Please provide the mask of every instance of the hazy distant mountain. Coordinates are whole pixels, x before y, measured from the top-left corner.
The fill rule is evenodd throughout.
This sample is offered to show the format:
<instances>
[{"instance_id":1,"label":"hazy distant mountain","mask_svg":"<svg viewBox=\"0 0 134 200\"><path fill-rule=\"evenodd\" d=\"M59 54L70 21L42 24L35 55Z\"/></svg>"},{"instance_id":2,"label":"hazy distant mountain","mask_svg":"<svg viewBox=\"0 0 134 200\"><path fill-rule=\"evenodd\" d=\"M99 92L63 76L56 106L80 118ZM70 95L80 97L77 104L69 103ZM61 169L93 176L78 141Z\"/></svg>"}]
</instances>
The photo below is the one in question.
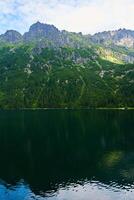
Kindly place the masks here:
<instances>
[{"instance_id":1,"label":"hazy distant mountain","mask_svg":"<svg viewBox=\"0 0 134 200\"><path fill-rule=\"evenodd\" d=\"M37 22L31 26L28 32L23 35L13 30L8 31L0 36L0 108L18 108L31 107L35 108L40 107L108 107L134 107L134 63L134 50L134 32L129 30L122 29L115 31L104 32L93 35L84 35L81 33L74 33L66 31L60 31L54 26Z\"/></svg>"}]
</instances>

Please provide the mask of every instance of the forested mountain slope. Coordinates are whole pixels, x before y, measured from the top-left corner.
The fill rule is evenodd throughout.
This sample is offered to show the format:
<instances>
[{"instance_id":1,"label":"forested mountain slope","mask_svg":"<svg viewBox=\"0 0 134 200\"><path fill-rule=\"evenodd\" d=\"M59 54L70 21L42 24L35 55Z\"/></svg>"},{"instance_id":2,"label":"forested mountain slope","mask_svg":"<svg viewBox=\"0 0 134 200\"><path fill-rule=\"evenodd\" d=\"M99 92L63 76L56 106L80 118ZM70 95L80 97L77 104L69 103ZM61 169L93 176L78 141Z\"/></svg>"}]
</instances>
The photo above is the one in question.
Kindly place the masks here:
<instances>
[{"instance_id":1,"label":"forested mountain slope","mask_svg":"<svg viewBox=\"0 0 134 200\"><path fill-rule=\"evenodd\" d=\"M112 42L108 37L109 43L97 39L101 36L82 35L81 33L72 33L65 31L60 31L52 25L43 24L38 22L31 26L29 31L23 35L14 30L8 31L4 34L0 36L0 108L51 108L78 108L82 107L86 108L97 107L134 107L134 67L133 60L134 56L133 52L134 50L132 46L128 47Z\"/></svg>"}]
</instances>

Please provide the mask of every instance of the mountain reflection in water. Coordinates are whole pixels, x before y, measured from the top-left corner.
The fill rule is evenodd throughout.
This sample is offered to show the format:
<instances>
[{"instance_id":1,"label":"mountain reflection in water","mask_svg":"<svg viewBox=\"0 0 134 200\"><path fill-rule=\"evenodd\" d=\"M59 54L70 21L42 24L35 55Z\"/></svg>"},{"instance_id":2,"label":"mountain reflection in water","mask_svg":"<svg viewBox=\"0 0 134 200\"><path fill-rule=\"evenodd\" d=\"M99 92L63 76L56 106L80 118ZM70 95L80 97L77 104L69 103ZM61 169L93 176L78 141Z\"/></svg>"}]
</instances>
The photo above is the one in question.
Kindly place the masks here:
<instances>
[{"instance_id":1,"label":"mountain reflection in water","mask_svg":"<svg viewBox=\"0 0 134 200\"><path fill-rule=\"evenodd\" d=\"M79 111L67 110L42 110L38 111L0 111L0 181L0 200L31 200L35 199L40 200L76 200L109 200L118 199L122 200L126 199L129 200L133 199L134 193L134 111L97 111L83 110Z\"/></svg>"}]
</instances>

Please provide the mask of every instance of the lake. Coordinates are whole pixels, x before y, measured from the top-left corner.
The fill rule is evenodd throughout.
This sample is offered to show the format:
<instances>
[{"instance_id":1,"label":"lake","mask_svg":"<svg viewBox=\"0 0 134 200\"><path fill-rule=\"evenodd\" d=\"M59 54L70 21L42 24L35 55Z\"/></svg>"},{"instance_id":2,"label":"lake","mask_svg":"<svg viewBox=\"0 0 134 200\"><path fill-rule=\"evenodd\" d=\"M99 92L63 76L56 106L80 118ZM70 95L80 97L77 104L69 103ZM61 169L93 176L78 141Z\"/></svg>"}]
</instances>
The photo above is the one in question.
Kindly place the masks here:
<instances>
[{"instance_id":1,"label":"lake","mask_svg":"<svg viewBox=\"0 0 134 200\"><path fill-rule=\"evenodd\" d=\"M0 111L0 200L114 200L134 200L134 111L104 110L31 110L23 111Z\"/></svg>"}]
</instances>

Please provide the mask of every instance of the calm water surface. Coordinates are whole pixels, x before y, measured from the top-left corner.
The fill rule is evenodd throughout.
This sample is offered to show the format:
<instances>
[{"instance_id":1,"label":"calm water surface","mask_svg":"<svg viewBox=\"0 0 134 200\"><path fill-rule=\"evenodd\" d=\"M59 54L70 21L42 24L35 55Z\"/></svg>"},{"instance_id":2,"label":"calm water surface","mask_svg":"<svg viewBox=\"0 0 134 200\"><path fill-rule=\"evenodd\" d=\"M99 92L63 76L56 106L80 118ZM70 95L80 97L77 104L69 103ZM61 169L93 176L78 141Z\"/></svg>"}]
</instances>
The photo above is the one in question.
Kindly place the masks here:
<instances>
[{"instance_id":1,"label":"calm water surface","mask_svg":"<svg viewBox=\"0 0 134 200\"><path fill-rule=\"evenodd\" d=\"M134 200L134 111L88 111L49 110L43 111L0 111L0 200Z\"/></svg>"}]
</instances>

